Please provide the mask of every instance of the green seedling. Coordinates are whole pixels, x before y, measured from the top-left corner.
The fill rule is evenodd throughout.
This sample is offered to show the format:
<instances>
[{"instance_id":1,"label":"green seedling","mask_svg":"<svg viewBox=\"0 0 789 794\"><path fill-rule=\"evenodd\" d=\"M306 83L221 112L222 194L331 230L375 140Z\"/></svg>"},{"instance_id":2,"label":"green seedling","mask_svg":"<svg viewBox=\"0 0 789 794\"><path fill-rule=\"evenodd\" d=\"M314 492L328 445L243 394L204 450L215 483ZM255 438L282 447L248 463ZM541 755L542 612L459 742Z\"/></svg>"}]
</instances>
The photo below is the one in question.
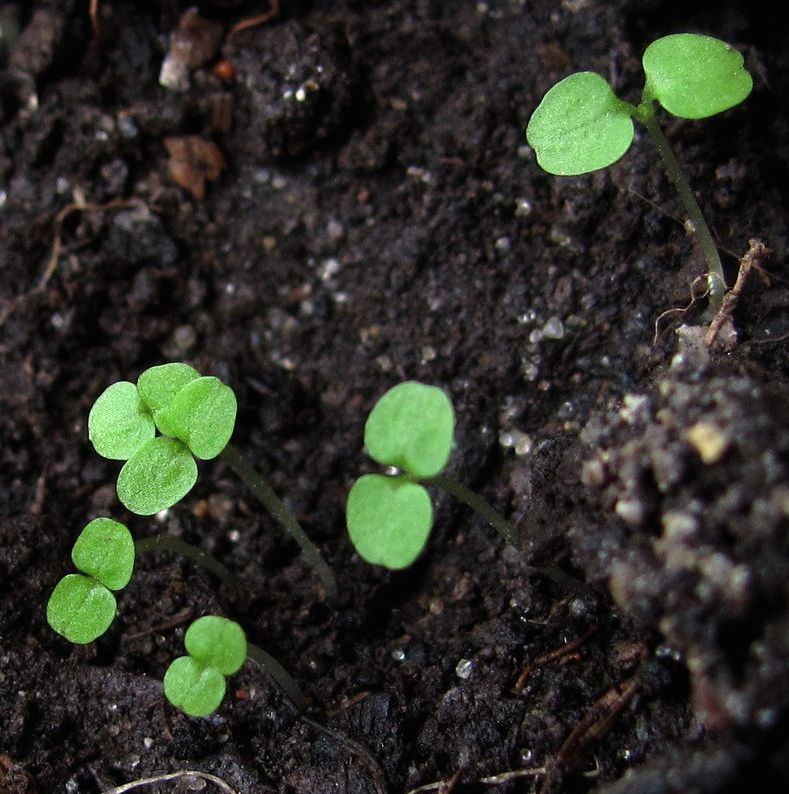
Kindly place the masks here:
<instances>
[{"instance_id":1,"label":"green seedling","mask_svg":"<svg viewBox=\"0 0 789 794\"><path fill-rule=\"evenodd\" d=\"M96 518L83 528L72 549L72 561L81 574L70 574L62 578L54 589L47 606L47 621L54 630L75 644L88 644L106 632L115 617L117 605L113 593L126 587L130 582L137 555L151 550L175 552L182 555L214 574L227 584L234 584L235 578L227 568L197 547L173 537L161 535L134 541L127 527L109 518Z\"/></svg>"},{"instance_id":2,"label":"green seedling","mask_svg":"<svg viewBox=\"0 0 789 794\"><path fill-rule=\"evenodd\" d=\"M75 644L88 644L106 632L115 617L117 607L115 597L111 591L125 588L130 583L136 556L147 551L168 551L183 555L231 586L236 580L232 573L218 561L200 549L177 538L161 535L133 541L127 526L103 517L92 520L82 531L72 549L72 559L80 574L70 574L62 578L53 591L47 606L47 621L56 632ZM245 641L243 633L238 625L222 618L205 618L196 622L186 640L191 661L179 660L172 665L170 700L189 715L198 716L197 709L210 707L206 714L216 709L224 693L224 676L236 671L247 654L286 693L298 708L304 707L306 700L295 681L277 661L261 648ZM193 694L187 685L190 677L199 679ZM195 675L201 663L207 669L203 675ZM240 654L241 661L233 667Z\"/></svg>"},{"instance_id":3,"label":"green seedling","mask_svg":"<svg viewBox=\"0 0 789 794\"><path fill-rule=\"evenodd\" d=\"M506 542L517 547L519 540L516 530L484 499L444 473L453 445L455 421L452 403L443 389L408 380L393 387L380 398L369 415L364 430L365 447L370 457L383 466L391 467L391 474L365 474L355 482L349 493L346 506L346 522L350 539L356 550L365 561L394 570L405 568L415 561L426 545L433 523L432 501L425 485L438 487L465 503L492 525ZM576 591L583 590L582 584L555 566L529 567L532 572L548 576L563 586Z\"/></svg>"},{"instance_id":4,"label":"green seedling","mask_svg":"<svg viewBox=\"0 0 789 794\"><path fill-rule=\"evenodd\" d=\"M257 663L285 692L299 709L306 704L306 700L295 682L279 663L257 646L247 641L244 631L238 623L219 616L209 615L195 620L185 633L184 642L188 655L177 658L169 666L164 676L163 685L165 695L171 704L189 716L198 717L208 716L218 708L224 697L226 689L226 677L235 673L241 668L247 656Z\"/></svg>"},{"instance_id":5,"label":"green seedling","mask_svg":"<svg viewBox=\"0 0 789 794\"><path fill-rule=\"evenodd\" d=\"M88 435L97 453L106 458L125 461L117 480L117 496L127 509L140 515L151 515L168 508L180 501L194 486L198 475L196 460L210 460L220 455L251 490L268 511L299 545L321 579L329 599L334 600L337 594L336 580L320 552L271 488L229 442L234 429L237 410L236 396L231 388L215 377L205 377L185 363L170 363L149 368L140 375L136 384L124 381L112 384L97 399L91 409L88 421Z\"/></svg>"},{"instance_id":6,"label":"green seedling","mask_svg":"<svg viewBox=\"0 0 789 794\"><path fill-rule=\"evenodd\" d=\"M547 172L560 176L578 175L605 168L620 159L630 147L634 137L633 118L644 125L656 146L669 178L677 190L707 264L707 278L711 310L718 310L727 287L716 245L680 166L655 118L656 102L672 115L686 119L701 119L720 113L741 103L752 91L752 78L744 67L741 54L724 42L708 36L693 34L675 34L659 38L647 47L642 62L646 78L640 104L634 105L618 98L605 78L593 72L580 72L566 77L548 91L530 119L526 131L527 140L534 150L539 164Z\"/></svg>"},{"instance_id":7,"label":"green seedling","mask_svg":"<svg viewBox=\"0 0 789 794\"><path fill-rule=\"evenodd\" d=\"M176 363L153 367L142 373L136 385L125 381L112 384L97 399L89 413L88 434L96 450L102 457L125 461L118 478L117 490L120 501L132 512L142 515L151 515L172 506L189 492L197 480L196 458L204 460L215 458L228 443L234 427L237 408L236 398L232 389L214 377L201 377L198 372L186 364Z\"/></svg>"},{"instance_id":8,"label":"green seedling","mask_svg":"<svg viewBox=\"0 0 789 794\"><path fill-rule=\"evenodd\" d=\"M237 623L222 617L210 615L200 618L190 625L184 637L184 642L188 655L177 658L168 667L163 682L165 696L174 706L190 716L197 717L207 716L217 709L223 699L226 688L225 677L233 674L240 669L246 657L247 643L243 629Z\"/></svg>"},{"instance_id":9,"label":"green seedling","mask_svg":"<svg viewBox=\"0 0 789 794\"><path fill-rule=\"evenodd\" d=\"M419 481L438 475L446 466L452 448L454 429L454 413L450 400L441 389L411 381L394 386L378 400L365 423L364 440L368 454L381 465L395 467L398 475L367 474L358 479L349 492L346 509L347 526L350 538L359 555L369 563L393 569L402 569L412 564L426 544L433 522L432 502L426 489Z\"/></svg>"},{"instance_id":10,"label":"green seedling","mask_svg":"<svg viewBox=\"0 0 789 794\"><path fill-rule=\"evenodd\" d=\"M47 604L47 621L52 628L72 643L85 644L92 642L107 631L116 614L116 599L111 591L121 590L128 585L133 571L135 556L134 542L127 528L111 519L102 517L93 520L84 527L72 549L72 561L81 574L70 574L62 578L56 586Z\"/></svg>"}]
</instances>

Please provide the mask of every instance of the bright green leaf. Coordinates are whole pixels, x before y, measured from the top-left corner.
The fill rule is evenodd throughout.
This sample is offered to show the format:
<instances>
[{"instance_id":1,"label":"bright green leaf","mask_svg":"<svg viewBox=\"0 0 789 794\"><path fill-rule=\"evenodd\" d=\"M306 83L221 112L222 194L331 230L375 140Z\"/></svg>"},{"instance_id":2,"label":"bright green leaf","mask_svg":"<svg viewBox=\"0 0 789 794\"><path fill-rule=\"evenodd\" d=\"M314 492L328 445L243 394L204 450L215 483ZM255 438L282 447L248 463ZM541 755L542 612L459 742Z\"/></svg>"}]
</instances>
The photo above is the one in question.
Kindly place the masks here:
<instances>
[{"instance_id":1,"label":"bright green leaf","mask_svg":"<svg viewBox=\"0 0 789 794\"><path fill-rule=\"evenodd\" d=\"M117 491L120 501L131 511L140 515L152 515L173 505L189 492L197 480L197 466L192 455L184 444L177 440L160 436L147 442L125 463L120 472L117 483Z\"/></svg>"},{"instance_id":2,"label":"bright green leaf","mask_svg":"<svg viewBox=\"0 0 789 794\"><path fill-rule=\"evenodd\" d=\"M72 552L72 559L75 565L80 571L93 577L111 590L123 589L129 583L133 570L135 555L134 541L127 527L109 518L101 517L95 519L86 525L76 540Z\"/></svg>"},{"instance_id":3,"label":"bright green leaf","mask_svg":"<svg viewBox=\"0 0 789 794\"><path fill-rule=\"evenodd\" d=\"M88 420L88 435L97 453L106 458L118 460L127 460L147 441L155 436L155 428L153 418L141 400L134 384L122 380L111 385L98 397L91 409Z\"/></svg>"},{"instance_id":4,"label":"bright green leaf","mask_svg":"<svg viewBox=\"0 0 789 794\"><path fill-rule=\"evenodd\" d=\"M244 631L238 623L219 616L208 615L198 619L191 624L185 635L185 646L190 655L197 660L216 669L224 675L232 675L241 667L246 657L247 645Z\"/></svg>"},{"instance_id":5,"label":"bright green leaf","mask_svg":"<svg viewBox=\"0 0 789 794\"><path fill-rule=\"evenodd\" d=\"M627 151L633 139L632 107L616 97L607 81L594 72L580 72L569 76L553 86L546 94L530 119L526 132L528 142L535 152L539 165L547 172L557 175L578 175L607 167L618 160Z\"/></svg>"},{"instance_id":6,"label":"bright green leaf","mask_svg":"<svg viewBox=\"0 0 789 794\"><path fill-rule=\"evenodd\" d=\"M688 119L700 119L722 112L742 102L751 92L753 83L750 75L744 68L742 55L728 44L716 38L695 34L674 34L658 39L648 46L643 56L643 67L647 77L644 95L648 99L654 98L669 112L676 116Z\"/></svg>"},{"instance_id":7,"label":"bright green leaf","mask_svg":"<svg viewBox=\"0 0 789 794\"><path fill-rule=\"evenodd\" d=\"M394 466L417 478L427 478L440 473L446 465L452 447L454 428L454 414L451 402L445 392L438 388L411 381L394 386L380 398L372 410L365 424L364 439L365 447L372 458L381 464Z\"/></svg>"},{"instance_id":8,"label":"bright green leaf","mask_svg":"<svg viewBox=\"0 0 789 794\"><path fill-rule=\"evenodd\" d=\"M346 508L346 519L349 536L356 550L365 561L391 569L402 569L412 564L424 547L432 527L433 513L431 500L425 488L402 477L389 477L378 474L368 474L358 479L349 492Z\"/></svg>"},{"instance_id":9,"label":"bright green leaf","mask_svg":"<svg viewBox=\"0 0 789 794\"><path fill-rule=\"evenodd\" d=\"M47 621L52 628L72 643L79 644L90 643L107 631L116 614L116 600L113 594L102 584L91 577L78 574L70 574L61 579L54 589L47 605Z\"/></svg>"},{"instance_id":10,"label":"bright green leaf","mask_svg":"<svg viewBox=\"0 0 789 794\"><path fill-rule=\"evenodd\" d=\"M166 408L156 415L157 424L163 433L182 440L197 458L206 460L216 457L228 443L233 431L237 408L236 398L232 389L217 378L209 376L193 380L181 388Z\"/></svg>"},{"instance_id":11,"label":"bright green leaf","mask_svg":"<svg viewBox=\"0 0 789 794\"><path fill-rule=\"evenodd\" d=\"M207 716L218 708L225 694L226 686L224 676L217 670L189 656L183 656L176 659L169 665L163 680L164 694L171 704L193 718Z\"/></svg>"},{"instance_id":12,"label":"bright green leaf","mask_svg":"<svg viewBox=\"0 0 789 794\"><path fill-rule=\"evenodd\" d=\"M140 397L153 414L167 407L179 390L189 382L200 377L199 372L187 364L177 362L154 366L144 371L138 378L137 387Z\"/></svg>"}]
</instances>

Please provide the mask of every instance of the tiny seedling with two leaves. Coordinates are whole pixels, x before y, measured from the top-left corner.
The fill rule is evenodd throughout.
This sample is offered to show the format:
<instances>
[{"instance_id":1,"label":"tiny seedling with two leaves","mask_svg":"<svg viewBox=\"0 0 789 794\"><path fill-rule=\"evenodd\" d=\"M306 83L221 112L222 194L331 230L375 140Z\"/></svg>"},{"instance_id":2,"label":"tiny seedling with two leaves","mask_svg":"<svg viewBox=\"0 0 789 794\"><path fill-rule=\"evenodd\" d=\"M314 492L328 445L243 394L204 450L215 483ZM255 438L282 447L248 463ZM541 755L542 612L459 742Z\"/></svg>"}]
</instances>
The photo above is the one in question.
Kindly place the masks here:
<instances>
[{"instance_id":1,"label":"tiny seedling with two leaves","mask_svg":"<svg viewBox=\"0 0 789 794\"><path fill-rule=\"evenodd\" d=\"M245 633L239 624L226 618L208 614L194 621L186 631L184 638L187 655L179 657L170 664L164 676L163 685L165 695L170 702L185 713L193 717L207 716L217 709L224 697L226 689L225 678L237 672L241 667L247 655L247 643Z\"/></svg>"},{"instance_id":2,"label":"tiny seedling with two leaves","mask_svg":"<svg viewBox=\"0 0 789 794\"><path fill-rule=\"evenodd\" d=\"M226 618L214 615L206 615L194 621L186 631L184 641L187 655L176 658L169 666L164 675L163 686L165 697L176 707L191 717L204 717L214 712L222 702L226 691L226 678L238 672L247 658L256 663L285 693L298 708L303 708L308 702L294 680L281 665L261 648L248 641L244 631L239 624Z\"/></svg>"},{"instance_id":3,"label":"tiny seedling with two leaves","mask_svg":"<svg viewBox=\"0 0 789 794\"><path fill-rule=\"evenodd\" d=\"M487 501L444 473L450 457L454 439L455 417L451 400L442 389L413 381L406 381L393 387L378 400L369 415L364 427L364 445L371 458L391 470L389 474L366 474L356 480L348 495L346 506L346 522L350 540L361 557L369 563L396 570L410 566L423 551L433 525L433 505L426 486L438 487L468 505L496 529L505 541L517 547L519 542L518 533ZM530 572L544 574L564 587L576 591L583 591L583 585L556 566L529 567Z\"/></svg>"},{"instance_id":4,"label":"tiny seedling with two leaves","mask_svg":"<svg viewBox=\"0 0 789 794\"><path fill-rule=\"evenodd\" d=\"M644 126L655 144L670 180L674 184L706 261L710 309L717 312L726 289L726 281L716 245L680 166L656 120L655 101L671 114L684 119L700 119L718 114L741 103L751 93L753 80L744 66L741 54L724 42L709 36L684 33L661 37L647 47L642 60L646 78L640 104L634 105L619 98L605 79L594 72L579 72L564 78L547 92L528 123L526 135L541 167L549 173L562 176L578 175L605 168L620 159L630 147L634 137L633 118Z\"/></svg>"},{"instance_id":5,"label":"tiny seedling with two leaves","mask_svg":"<svg viewBox=\"0 0 789 794\"><path fill-rule=\"evenodd\" d=\"M107 631L115 617L117 605L113 592L125 588L131 579L135 560L135 548L133 539L127 527L107 517L100 517L91 521L83 528L72 549L72 562L81 573L67 575L58 582L47 604L47 621L53 629L74 644L86 644L92 642Z\"/></svg>"},{"instance_id":6,"label":"tiny seedling with two leaves","mask_svg":"<svg viewBox=\"0 0 789 794\"><path fill-rule=\"evenodd\" d=\"M107 517L99 517L89 522L81 531L72 549L72 561L80 574L68 574L59 581L52 593L47 605L47 621L55 631L74 644L88 644L104 634L110 626L116 614L117 602L113 592L126 588L131 580L137 556L151 550L175 552L188 558L226 583L233 584L234 578L230 571L217 560L191 544L170 536L159 535L134 541L126 525Z\"/></svg>"}]
</instances>

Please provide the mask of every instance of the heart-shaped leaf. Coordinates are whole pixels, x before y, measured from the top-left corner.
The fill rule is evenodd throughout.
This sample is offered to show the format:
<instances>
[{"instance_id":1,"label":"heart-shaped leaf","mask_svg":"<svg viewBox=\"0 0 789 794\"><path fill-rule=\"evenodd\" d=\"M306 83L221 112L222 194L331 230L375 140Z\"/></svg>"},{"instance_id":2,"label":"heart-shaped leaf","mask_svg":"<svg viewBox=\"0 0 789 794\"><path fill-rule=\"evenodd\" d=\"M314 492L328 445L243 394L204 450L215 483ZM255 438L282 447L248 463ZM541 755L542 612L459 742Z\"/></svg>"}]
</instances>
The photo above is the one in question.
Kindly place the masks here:
<instances>
[{"instance_id":1,"label":"heart-shaped leaf","mask_svg":"<svg viewBox=\"0 0 789 794\"><path fill-rule=\"evenodd\" d=\"M557 175L577 175L605 168L620 159L632 143L634 131L631 115L633 107L618 98L606 80L594 72L580 72L571 75L554 85L545 95L529 121L526 132L528 142L535 152L539 165L547 172Z\"/></svg>"},{"instance_id":2,"label":"heart-shaped leaf","mask_svg":"<svg viewBox=\"0 0 789 794\"><path fill-rule=\"evenodd\" d=\"M346 521L350 539L360 556L369 563L383 566L390 569L401 569L409 566L419 555L424 547L432 527L433 513L430 497L425 488L402 477L389 477L378 474L368 474L358 479L349 492L346 508Z\"/></svg>"},{"instance_id":3,"label":"heart-shaped leaf","mask_svg":"<svg viewBox=\"0 0 789 794\"><path fill-rule=\"evenodd\" d=\"M107 517L101 517L95 519L86 525L78 537L72 550L72 559L75 565L80 571L93 577L111 590L123 589L129 583L133 571L135 556L134 540L126 526Z\"/></svg>"},{"instance_id":4,"label":"heart-shaped leaf","mask_svg":"<svg viewBox=\"0 0 789 794\"><path fill-rule=\"evenodd\" d=\"M141 398L153 415L166 408L181 388L191 381L201 377L198 371L184 363L175 362L152 367L144 371L139 377L137 383L137 388Z\"/></svg>"},{"instance_id":5,"label":"heart-shaped leaf","mask_svg":"<svg viewBox=\"0 0 789 794\"><path fill-rule=\"evenodd\" d=\"M647 77L644 94L647 99L655 98L669 113L687 119L700 119L722 112L742 102L751 93L753 82L751 76L745 69L742 55L728 44L716 38L695 34L672 34L658 39L648 46L643 56L643 67Z\"/></svg>"},{"instance_id":6,"label":"heart-shaped leaf","mask_svg":"<svg viewBox=\"0 0 789 794\"><path fill-rule=\"evenodd\" d=\"M224 675L231 675L241 668L247 654L247 645L244 631L238 623L216 615L208 615L195 620L187 630L184 640L186 649L193 658L218 670Z\"/></svg>"},{"instance_id":7,"label":"heart-shaped leaf","mask_svg":"<svg viewBox=\"0 0 789 794\"><path fill-rule=\"evenodd\" d=\"M219 707L225 694L226 685L224 676L216 669L189 656L182 656L172 662L165 673L163 683L165 696L176 707L191 717L201 717L209 715Z\"/></svg>"},{"instance_id":8,"label":"heart-shaped leaf","mask_svg":"<svg viewBox=\"0 0 789 794\"><path fill-rule=\"evenodd\" d=\"M106 458L118 460L127 460L146 442L155 436L155 427L153 418L141 400L134 384L121 380L109 386L97 399L91 409L88 420L88 435L97 453Z\"/></svg>"},{"instance_id":9,"label":"heart-shaped leaf","mask_svg":"<svg viewBox=\"0 0 789 794\"><path fill-rule=\"evenodd\" d=\"M237 409L236 396L231 388L215 377L208 376L192 380L182 387L168 405L156 415L157 425L163 434L182 440L196 457L205 460L214 458L225 448L233 432Z\"/></svg>"},{"instance_id":10,"label":"heart-shaped leaf","mask_svg":"<svg viewBox=\"0 0 789 794\"><path fill-rule=\"evenodd\" d=\"M452 446L454 430L454 414L451 402L445 392L438 388L413 381L408 381L393 387L380 398L369 415L365 425L364 438L365 446L370 456L379 463L396 467L419 479L431 477L441 472L446 465Z\"/></svg>"},{"instance_id":11,"label":"heart-shaped leaf","mask_svg":"<svg viewBox=\"0 0 789 794\"><path fill-rule=\"evenodd\" d=\"M76 574L70 574L61 579L54 589L47 605L47 621L52 628L72 643L85 644L92 642L107 631L116 614L116 599L109 589L92 577Z\"/></svg>"},{"instance_id":12,"label":"heart-shaped leaf","mask_svg":"<svg viewBox=\"0 0 789 794\"><path fill-rule=\"evenodd\" d=\"M197 480L197 466L189 450L182 442L175 439L159 436L145 443L123 466L118 476L117 487L118 497L127 509L139 515L152 515L173 505L189 492Z\"/></svg>"}]
</instances>

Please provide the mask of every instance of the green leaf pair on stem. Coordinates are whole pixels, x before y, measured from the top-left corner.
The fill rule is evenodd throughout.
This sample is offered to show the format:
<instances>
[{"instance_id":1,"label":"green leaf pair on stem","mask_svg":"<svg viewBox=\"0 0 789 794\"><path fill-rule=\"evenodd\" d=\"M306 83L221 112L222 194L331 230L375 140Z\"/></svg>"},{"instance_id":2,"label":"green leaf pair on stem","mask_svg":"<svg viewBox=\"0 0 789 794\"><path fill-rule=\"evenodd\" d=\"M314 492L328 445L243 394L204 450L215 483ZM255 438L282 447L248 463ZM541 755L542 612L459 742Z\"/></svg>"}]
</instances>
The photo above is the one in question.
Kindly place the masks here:
<instances>
[{"instance_id":1,"label":"green leaf pair on stem","mask_svg":"<svg viewBox=\"0 0 789 794\"><path fill-rule=\"evenodd\" d=\"M272 657L261 648L248 641L242 628L238 623L220 616L208 615L195 620L187 630L184 639L187 655L175 659L166 670L163 681L164 694L171 704L189 716L196 717L208 716L218 708L224 697L226 689L226 677L238 672L247 657L257 664L283 691L298 709L305 708L307 701L297 684L287 671Z\"/></svg>"},{"instance_id":2,"label":"green leaf pair on stem","mask_svg":"<svg viewBox=\"0 0 789 794\"><path fill-rule=\"evenodd\" d=\"M208 615L195 620L185 633L184 642L188 655L177 658L169 666L164 676L163 683L165 696L171 703L189 716L198 717L206 716L216 710L224 697L226 689L225 677L233 674L241 668L247 655L247 643L245 633L239 624L223 617Z\"/></svg>"},{"instance_id":3,"label":"green leaf pair on stem","mask_svg":"<svg viewBox=\"0 0 789 794\"><path fill-rule=\"evenodd\" d=\"M402 569L412 564L424 547L433 523L432 501L426 489L419 481L439 474L446 466L452 448L454 429L454 413L450 400L441 389L412 381L399 384L384 394L375 405L365 424L364 441L368 454L378 463L396 468L399 472L395 477L378 474L364 475L355 482L348 496L346 509L347 523L350 538L360 556L368 562L392 569Z\"/></svg>"},{"instance_id":4,"label":"green leaf pair on stem","mask_svg":"<svg viewBox=\"0 0 789 794\"><path fill-rule=\"evenodd\" d=\"M118 477L117 490L120 501L132 512L142 515L152 515L175 504L189 492L197 480L196 459L209 460L219 455L229 442L235 423L237 404L233 390L215 377L203 377L191 367L180 362L151 367L141 374L136 384L124 381L112 384L98 398L91 409L88 422L88 435L97 452L105 458L126 461Z\"/></svg>"},{"instance_id":5,"label":"green leaf pair on stem","mask_svg":"<svg viewBox=\"0 0 789 794\"><path fill-rule=\"evenodd\" d=\"M53 629L72 643L85 644L92 642L107 631L115 617L117 605L113 592L125 588L131 579L135 558L134 542L129 531L124 525L104 516L93 520L83 528L72 549L72 561L81 574L70 574L62 578L56 586L47 604L47 621Z\"/></svg>"},{"instance_id":6,"label":"green leaf pair on stem","mask_svg":"<svg viewBox=\"0 0 789 794\"><path fill-rule=\"evenodd\" d=\"M724 42L711 37L695 34L674 34L657 39L646 48L642 61L646 78L640 104L634 105L618 98L605 78L593 72L580 72L563 79L548 91L530 119L526 131L527 140L534 150L539 164L548 173L563 176L579 175L604 168L620 159L630 147L634 137L633 118L644 125L657 148L669 178L677 190L707 263L710 308L717 308L727 287L717 249L697 202L677 161L655 119L655 101L672 115L686 119L701 119L720 113L741 103L751 93L753 81L744 66L741 54Z\"/></svg>"},{"instance_id":7,"label":"green leaf pair on stem","mask_svg":"<svg viewBox=\"0 0 789 794\"><path fill-rule=\"evenodd\" d=\"M367 562L394 570L402 569L412 564L425 548L433 523L433 502L425 486L438 487L463 502L489 523L508 544L519 547L519 536L514 527L483 498L444 473L453 446L455 419L451 401L443 389L408 380L393 387L380 398L369 415L364 428L364 441L368 454L378 463L392 468L392 474L370 474L361 476L350 489L346 505L346 523L350 539L359 555ZM526 567L527 571L548 577L564 588L579 593L587 593L584 585L555 565Z\"/></svg>"}]
</instances>

